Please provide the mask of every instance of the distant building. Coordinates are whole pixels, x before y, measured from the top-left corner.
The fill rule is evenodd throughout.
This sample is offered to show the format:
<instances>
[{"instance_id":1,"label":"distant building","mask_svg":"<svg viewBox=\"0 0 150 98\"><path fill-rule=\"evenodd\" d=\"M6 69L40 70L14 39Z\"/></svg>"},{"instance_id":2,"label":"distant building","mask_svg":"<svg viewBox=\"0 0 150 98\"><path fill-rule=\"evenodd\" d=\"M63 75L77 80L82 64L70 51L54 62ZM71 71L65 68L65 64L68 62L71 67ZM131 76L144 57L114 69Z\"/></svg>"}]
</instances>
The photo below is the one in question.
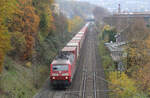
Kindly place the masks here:
<instances>
[{"instance_id":1,"label":"distant building","mask_svg":"<svg viewBox=\"0 0 150 98\"><path fill-rule=\"evenodd\" d=\"M55 3L53 4L52 5L52 11L56 14L60 14L60 9L59 4Z\"/></svg>"},{"instance_id":2,"label":"distant building","mask_svg":"<svg viewBox=\"0 0 150 98\"><path fill-rule=\"evenodd\" d=\"M149 11L145 12L128 12L124 11L116 14L113 14L113 17L134 17L132 18L137 17L150 17L150 12Z\"/></svg>"}]
</instances>

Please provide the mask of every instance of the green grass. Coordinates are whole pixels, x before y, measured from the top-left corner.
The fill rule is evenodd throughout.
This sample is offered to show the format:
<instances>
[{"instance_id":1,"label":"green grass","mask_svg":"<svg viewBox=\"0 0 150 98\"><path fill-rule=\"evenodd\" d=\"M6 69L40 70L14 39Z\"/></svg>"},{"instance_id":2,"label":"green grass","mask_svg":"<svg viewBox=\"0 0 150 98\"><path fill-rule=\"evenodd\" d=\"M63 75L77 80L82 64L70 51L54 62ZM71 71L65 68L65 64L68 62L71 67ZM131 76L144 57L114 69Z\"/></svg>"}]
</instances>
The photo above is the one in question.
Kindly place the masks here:
<instances>
[{"instance_id":1,"label":"green grass","mask_svg":"<svg viewBox=\"0 0 150 98\"><path fill-rule=\"evenodd\" d=\"M3 95L2 98L12 98L13 95L13 98L32 98L33 96L39 89L36 89L34 85L33 86L34 81L33 74L33 68L27 68L25 67L21 64L19 64L14 61L8 57L6 57L5 61L4 66L9 66L9 70L5 70L5 69L3 70L2 79L1 78L2 89L7 93L9 94L7 95ZM36 75L36 78L38 82L39 87L42 86L43 82L44 82L48 75L47 72L48 74L48 66L37 65L40 66L37 69L38 75Z\"/></svg>"},{"instance_id":2,"label":"green grass","mask_svg":"<svg viewBox=\"0 0 150 98\"><path fill-rule=\"evenodd\" d=\"M104 45L104 41L102 40L100 40L99 47L99 53L101 57L102 64L106 75L107 77L107 73L110 71L116 70L115 69L114 62L111 57L109 52L105 46Z\"/></svg>"}]
</instances>

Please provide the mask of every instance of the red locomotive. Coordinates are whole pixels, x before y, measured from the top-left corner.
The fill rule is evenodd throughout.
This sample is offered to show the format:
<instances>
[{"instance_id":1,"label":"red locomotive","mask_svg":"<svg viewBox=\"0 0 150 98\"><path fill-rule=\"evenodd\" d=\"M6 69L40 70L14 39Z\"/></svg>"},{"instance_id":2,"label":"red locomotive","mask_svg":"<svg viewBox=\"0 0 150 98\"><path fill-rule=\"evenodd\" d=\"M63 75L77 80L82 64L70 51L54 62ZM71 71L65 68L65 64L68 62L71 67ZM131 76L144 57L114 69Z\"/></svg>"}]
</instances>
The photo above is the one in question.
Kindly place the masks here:
<instances>
[{"instance_id":1,"label":"red locomotive","mask_svg":"<svg viewBox=\"0 0 150 98\"><path fill-rule=\"evenodd\" d=\"M82 47L83 43L85 39L86 34L89 24L88 22L72 39L73 40L70 40L67 44L61 51L58 56L54 59L50 66L50 80L52 85L55 86L61 86L65 87L70 85L72 82L72 80L74 76L76 69L76 63L78 58L80 54L80 50Z\"/></svg>"}]
</instances>

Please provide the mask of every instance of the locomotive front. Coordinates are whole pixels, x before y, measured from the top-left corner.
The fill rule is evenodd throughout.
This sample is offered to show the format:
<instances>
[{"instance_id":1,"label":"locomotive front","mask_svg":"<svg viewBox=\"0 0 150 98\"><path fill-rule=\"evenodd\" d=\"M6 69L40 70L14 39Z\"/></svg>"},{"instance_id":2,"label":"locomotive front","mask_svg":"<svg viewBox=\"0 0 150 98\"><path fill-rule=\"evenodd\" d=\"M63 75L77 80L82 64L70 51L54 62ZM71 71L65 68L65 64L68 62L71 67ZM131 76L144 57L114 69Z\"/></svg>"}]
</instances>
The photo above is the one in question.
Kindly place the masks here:
<instances>
[{"instance_id":1,"label":"locomotive front","mask_svg":"<svg viewBox=\"0 0 150 98\"><path fill-rule=\"evenodd\" d=\"M51 65L51 68L50 79L53 86L69 86L71 82L71 77L70 68L70 64L69 60L54 60Z\"/></svg>"}]
</instances>

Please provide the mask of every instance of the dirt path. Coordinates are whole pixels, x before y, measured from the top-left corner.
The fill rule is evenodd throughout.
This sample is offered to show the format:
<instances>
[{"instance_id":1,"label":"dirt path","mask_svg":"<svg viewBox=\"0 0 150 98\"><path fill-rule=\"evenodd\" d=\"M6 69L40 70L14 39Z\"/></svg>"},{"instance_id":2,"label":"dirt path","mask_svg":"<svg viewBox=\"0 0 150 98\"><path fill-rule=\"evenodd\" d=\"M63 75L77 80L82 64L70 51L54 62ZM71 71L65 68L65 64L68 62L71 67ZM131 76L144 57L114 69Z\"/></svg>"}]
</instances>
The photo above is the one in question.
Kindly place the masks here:
<instances>
[{"instance_id":1,"label":"dirt path","mask_svg":"<svg viewBox=\"0 0 150 98\"><path fill-rule=\"evenodd\" d=\"M49 80L47 80L42 90L33 97L35 98L108 98L107 94L108 93L104 91L107 90L107 84L101 79L99 78L105 78L104 72L102 67L100 58L98 50L98 39L96 31L94 28L95 27L91 27L88 32L87 35L84 45L81 51L81 55L77 65L78 65L77 69L72 85L68 89L64 90L55 90L48 84L50 84Z\"/></svg>"}]
</instances>

